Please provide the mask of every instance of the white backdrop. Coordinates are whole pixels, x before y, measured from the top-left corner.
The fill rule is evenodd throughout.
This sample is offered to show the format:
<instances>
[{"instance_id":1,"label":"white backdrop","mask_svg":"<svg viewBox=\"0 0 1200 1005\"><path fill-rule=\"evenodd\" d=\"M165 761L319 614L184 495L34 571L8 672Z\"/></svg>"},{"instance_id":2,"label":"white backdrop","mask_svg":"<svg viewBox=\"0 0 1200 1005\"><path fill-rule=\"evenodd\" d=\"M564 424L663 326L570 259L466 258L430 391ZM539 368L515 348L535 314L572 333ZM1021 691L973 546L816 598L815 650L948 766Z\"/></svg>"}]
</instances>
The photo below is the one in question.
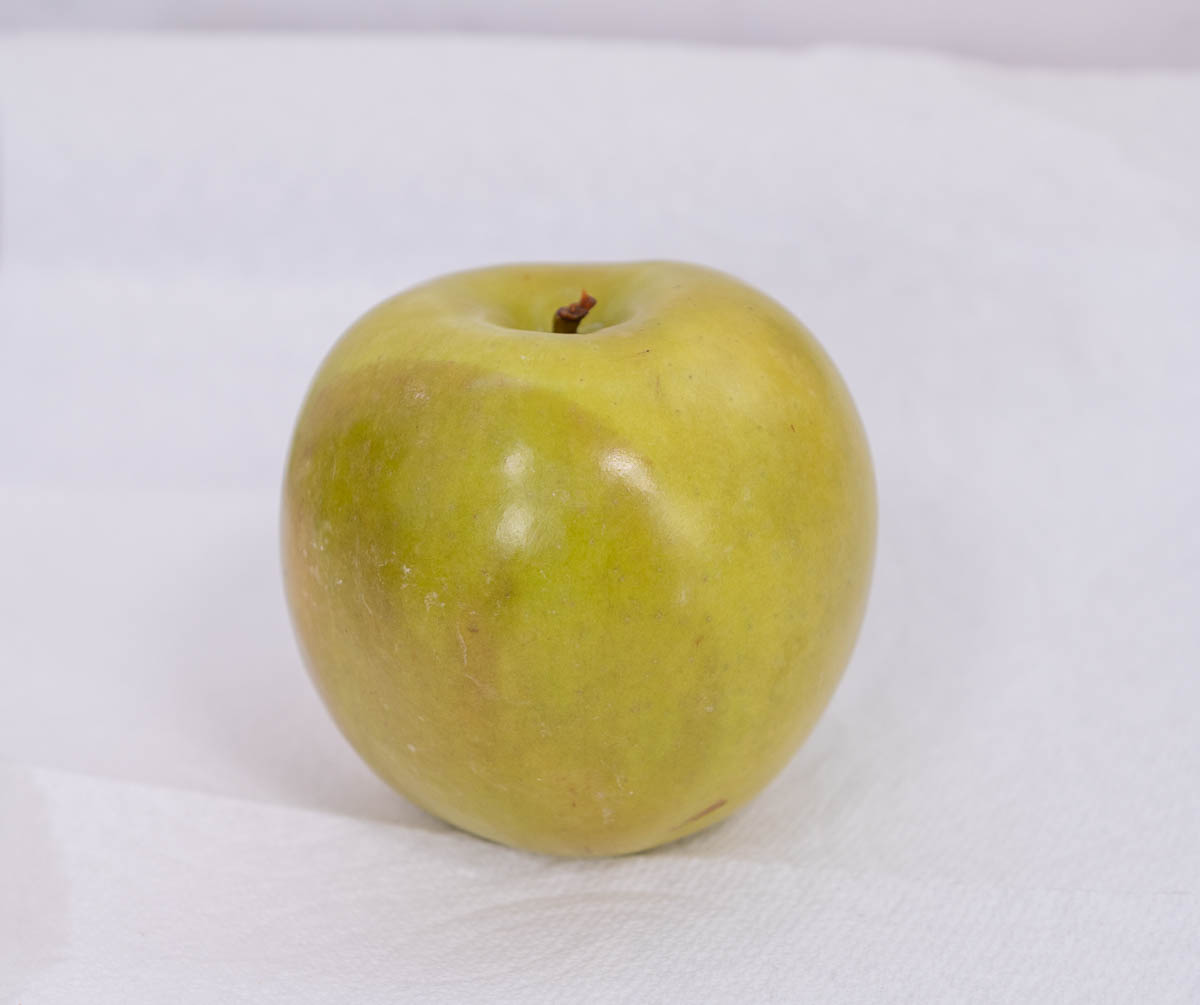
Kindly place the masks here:
<instances>
[{"instance_id":1,"label":"white backdrop","mask_svg":"<svg viewBox=\"0 0 1200 1005\"><path fill-rule=\"evenodd\" d=\"M1138 75L1011 71L940 57L848 49L801 52L501 39L244 37L0 41L3 146L0 285L0 1000L42 1004L727 1001L984 1003L1200 1002L1200 472L1198 468L1200 73ZM303 671L284 611L278 557L279 486L288 435L307 382L334 338L365 307L402 287L447 270L503 260L688 258L733 271L796 310L831 352L860 405L880 481L880 557L861 645L828 712L786 772L746 810L702 835L642 856L596 863L542 859L480 841L425 816L377 781L338 735ZM551 154L545 138L584 110L594 133L573 155Z\"/></svg>"},{"instance_id":2,"label":"white backdrop","mask_svg":"<svg viewBox=\"0 0 1200 1005\"><path fill-rule=\"evenodd\" d=\"M420 29L563 34L778 44L852 42L937 48L1010 62L1097 66L1200 65L1200 4L1192 0L813 0L798 3L785 0L612 0L566 3L550 0L289 0L1 0L0 26L105 27Z\"/></svg>"}]
</instances>

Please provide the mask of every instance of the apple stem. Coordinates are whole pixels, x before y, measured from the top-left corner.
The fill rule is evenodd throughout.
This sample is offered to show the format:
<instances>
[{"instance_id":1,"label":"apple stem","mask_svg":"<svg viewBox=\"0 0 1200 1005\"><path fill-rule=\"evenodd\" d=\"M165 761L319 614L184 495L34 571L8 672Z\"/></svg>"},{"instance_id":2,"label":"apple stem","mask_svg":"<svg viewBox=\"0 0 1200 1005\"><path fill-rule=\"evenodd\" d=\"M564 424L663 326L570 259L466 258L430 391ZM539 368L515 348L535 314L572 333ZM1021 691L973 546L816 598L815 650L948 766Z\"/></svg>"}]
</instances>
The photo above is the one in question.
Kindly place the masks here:
<instances>
[{"instance_id":1,"label":"apple stem","mask_svg":"<svg viewBox=\"0 0 1200 1005\"><path fill-rule=\"evenodd\" d=\"M553 332L572 334L576 333L579 325L591 309L597 303L596 299L583 290L578 301L559 308L554 314L553 323Z\"/></svg>"}]
</instances>

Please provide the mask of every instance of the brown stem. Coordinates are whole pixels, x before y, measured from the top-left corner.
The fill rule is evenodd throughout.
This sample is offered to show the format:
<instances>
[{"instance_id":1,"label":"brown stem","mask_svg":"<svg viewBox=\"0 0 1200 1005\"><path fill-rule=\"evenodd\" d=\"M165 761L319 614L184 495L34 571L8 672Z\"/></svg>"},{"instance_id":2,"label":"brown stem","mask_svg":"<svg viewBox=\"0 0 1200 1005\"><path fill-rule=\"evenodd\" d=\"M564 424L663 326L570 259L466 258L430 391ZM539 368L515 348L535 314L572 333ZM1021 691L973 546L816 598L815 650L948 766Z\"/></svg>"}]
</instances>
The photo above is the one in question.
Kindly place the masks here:
<instances>
[{"instance_id":1,"label":"brown stem","mask_svg":"<svg viewBox=\"0 0 1200 1005\"><path fill-rule=\"evenodd\" d=\"M555 313L553 320L553 332L573 334L577 332L579 325L597 301L585 291L581 291L581 295L578 301L559 308Z\"/></svg>"}]
</instances>

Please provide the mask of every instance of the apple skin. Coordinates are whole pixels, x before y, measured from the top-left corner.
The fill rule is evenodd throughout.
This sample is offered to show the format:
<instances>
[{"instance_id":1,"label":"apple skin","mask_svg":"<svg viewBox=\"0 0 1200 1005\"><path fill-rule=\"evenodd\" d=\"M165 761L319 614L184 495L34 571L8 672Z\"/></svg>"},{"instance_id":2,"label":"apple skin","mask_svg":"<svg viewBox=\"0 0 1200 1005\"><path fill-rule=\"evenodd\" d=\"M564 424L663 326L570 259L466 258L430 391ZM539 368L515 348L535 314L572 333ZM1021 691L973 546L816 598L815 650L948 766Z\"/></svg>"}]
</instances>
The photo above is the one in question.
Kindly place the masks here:
<instances>
[{"instance_id":1,"label":"apple skin","mask_svg":"<svg viewBox=\"0 0 1200 1005\"><path fill-rule=\"evenodd\" d=\"M629 853L672 841L717 822L751 799L786 763L823 711L851 654L865 608L875 545L875 485L865 437L851 398L829 359L808 331L777 302L723 273L674 261L624 264L513 265L457 273L411 289L373 308L344 334L320 367L298 419L286 471L281 522L286 594L305 662L338 726L372 769L416 804L464 830L520 848L574 857ZM550 332L554 310L577 299L582 286L599 302L573 335Z\"/></svg>"}]
</instances>

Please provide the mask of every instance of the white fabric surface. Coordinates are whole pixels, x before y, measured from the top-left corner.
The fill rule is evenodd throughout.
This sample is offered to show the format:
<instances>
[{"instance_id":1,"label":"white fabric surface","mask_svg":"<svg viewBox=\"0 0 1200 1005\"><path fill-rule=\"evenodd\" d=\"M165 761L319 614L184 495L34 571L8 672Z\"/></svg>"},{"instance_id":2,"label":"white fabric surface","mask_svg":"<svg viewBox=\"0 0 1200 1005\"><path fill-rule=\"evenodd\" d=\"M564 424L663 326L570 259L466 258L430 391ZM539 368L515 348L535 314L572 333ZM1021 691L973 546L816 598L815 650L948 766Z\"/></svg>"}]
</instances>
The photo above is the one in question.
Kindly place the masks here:
<instances>
[{"instance_id":1,"label":"white fabric surface","mask_svg":"<svg viewBox=\"0 0 1200 1005\"><path fill-rule=\"evenodd\" d=\"M45 1002L742 1001L1200 1001L1200 75L1037 74L864 49L769 53L683 47L405 37L374 40L10 39L0 44L4 178L0 314L0 1001ZM301 668L286 620L277 568L276 499L290 424L318 359L352 318L383 296L439 272L500 260L679 257L731 270L784 301L815 329L852 387L873 444L882 506L878 570L864 635L841 690L809 743L756 803L719 828L648 855L596 863L548 860L481 842L426 817L376 781L335 732Z\"/></svg>"}]
</instances>

